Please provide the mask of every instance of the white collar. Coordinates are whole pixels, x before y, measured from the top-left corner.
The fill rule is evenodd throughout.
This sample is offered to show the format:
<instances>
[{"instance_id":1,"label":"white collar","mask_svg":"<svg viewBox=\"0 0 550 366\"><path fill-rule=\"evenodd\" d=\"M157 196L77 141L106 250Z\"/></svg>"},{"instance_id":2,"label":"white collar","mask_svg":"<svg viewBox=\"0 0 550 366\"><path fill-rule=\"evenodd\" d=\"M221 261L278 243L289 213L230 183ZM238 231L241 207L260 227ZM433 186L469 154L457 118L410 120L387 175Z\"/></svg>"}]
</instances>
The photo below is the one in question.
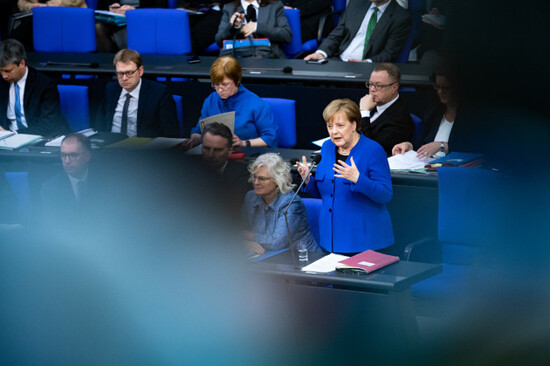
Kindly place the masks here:
<instances>
[{"instance_id":1,"label":"white collar","mask_svg":"<svg viewBox=\"0 0 550 366\"><path fill-rule=\"evenodd\" d=\"M398 100L399 96L399 93L394 99L382 105L378 106L377 104L376 109L376 110L379 115L381 114L388 108Z\"/></svg>"}]
</instances>

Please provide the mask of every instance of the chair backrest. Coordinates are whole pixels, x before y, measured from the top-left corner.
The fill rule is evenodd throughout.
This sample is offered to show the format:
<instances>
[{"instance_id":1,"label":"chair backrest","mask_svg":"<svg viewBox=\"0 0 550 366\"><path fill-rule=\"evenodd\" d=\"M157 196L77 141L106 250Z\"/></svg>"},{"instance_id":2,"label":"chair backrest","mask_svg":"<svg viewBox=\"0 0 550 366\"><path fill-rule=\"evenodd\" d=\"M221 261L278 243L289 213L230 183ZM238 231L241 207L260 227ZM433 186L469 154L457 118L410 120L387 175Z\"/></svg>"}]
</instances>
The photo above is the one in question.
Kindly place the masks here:
<instances>
[{"instance_id":1,"label":"chair backrest","mask_svg":"<svg viewBox=\"0 0 550 366\"><path fill-rule=\"evenodd\" d=\"M459 167L440 167L438 171L439 199L438 222L438 236L442 246L442 254L443 262L455 264L472 264L480 250L497 245L499 234L502 230L502 218L500 214L506 211L506 193L503 176L499 173L479 168Z\"/></svg>"},{"instance_id":2,"label":"chair backrest","mask_svg":"<svg viewBox=\"0 0 550 366\"><path fill-rule=\"evenodd\" d=\"M85 0L86 4L89 9L97 10L98 2L98 0Z\"/></svg>"},{"instance_id":3,"label":"chair backrest","mask_svg":"<svg viewBox=\"0 0 550 366\"><path fill-rule=\"evenodd\" d=\"M174 9L134 9L126 12L127 24L127 46L143 54L176 55L187 54L192 52L188 14L186 11Z\"/></svg>"},{"instance_id":4,"label":"chair backrest","mask_svg":"<svg viewBox=\"0 0 550 366\"><path fill-rule=\"evenodd\" d=\"M183 128L184 130L183 121L183 111L182 96L173 94L172 96L174 100L176 106L177 118L179 126L180 136L183 137Z\"/></svg>"},{"instance_id":5,"label":"chair backrest","mask_svg":"<svg viewBox=\"0 0 550 366\"><path fill-rule=\"evenodd\" d=\"M283 45L283 49L287 57L291 58L296 55L302 51L302 39L301 32L300 13L300 9L284 9L288 22L292 32L292 39L290 43Z\"/></svg>"},{"instance_id":6,"label":"chair backrest","mask_svg":"<svg viewBox=\"0 0 550 366\"><path fill-rule=\"evenodd\" d=\"M339 19L342 14L345 10L346 9L347 1L345 0L332 0L332 5L334 16L334 25L337 26L339 21Z\"/></svg>"},{"instance_id":7,"label":"chair backrest","mask_svg":"<svg viewBox=\"0 0 550 366\"><path fill-rule=\"evenodd\" d=\"M176 9L177 7L177 5L178 1L176 0L168 0L168 8L171 9Z\"/></svg>"},{"instance_id":8,"label":"chair backrest","mask_svg":"<svg viewBox=\"0 0 550 366\"><path fill-rule=\"evenodd\" d=\"M310 230L314 237L317 243L320 243L319 217L319 215L322 205L322 200L314 198L303 198L302 200L305 206L309 224Z\"/></svg>"},{"instance_id":9,"label":"chair backrest","mask_svg":"<svg viewBox=\"0 0 550 366\"><path fill-rule=\"evenodd\" d=\"M413 145L415 145L420 142L420 140L422 132L422 119L414 114L411 113L410 115L414 123L415 128L413 138Z\"/></svg>"},{"instance_id":10,"label":"chair backrest","mask_svg":"<svg viewBox=\"0 0 550 366\"><path fill-rule=\"evenodd\" d=\"M67 121L72 131L76 132L90 127L88 86L71 85L58 85L58 89L60 96L60 106L61 112Z\"/></svg>"},{"instance_id":11,"label":"chair backrest","mask_svg":"<svg viewBox=\"0 0 550 366\"><path fill-rule=\"evenodd\" d=\"M32 212L32 203L28 176L28 172L5 172L5 176L17 200L17 206L16 206L18 218L26 222L30 221L31 216Z\"/></svg>"},{"instance_id":12,"label":"chair backrest","mask_svg":"<svg viewBox=\"0 0 550 366\"><path fill-rule=\"evenodd\" d=\"M273 115L273 118L278 127L278 147L289 148L295 146L297 141L296 128L295 100L276 98L262 98L265 102L269 104Z\"/></svg>"},{"instance_id":13,"label":"chair backrest","mask_svg":"<svg viewBox=\"0 0 550 366\"><path fill-rule=\"evenodd\" d=\"M96 39L94 10L87 8L63 7L38 7L33 9L33 38L34 50L38 52L72 52L83 53L96 51Z\"/></svg>"}]
</instances>

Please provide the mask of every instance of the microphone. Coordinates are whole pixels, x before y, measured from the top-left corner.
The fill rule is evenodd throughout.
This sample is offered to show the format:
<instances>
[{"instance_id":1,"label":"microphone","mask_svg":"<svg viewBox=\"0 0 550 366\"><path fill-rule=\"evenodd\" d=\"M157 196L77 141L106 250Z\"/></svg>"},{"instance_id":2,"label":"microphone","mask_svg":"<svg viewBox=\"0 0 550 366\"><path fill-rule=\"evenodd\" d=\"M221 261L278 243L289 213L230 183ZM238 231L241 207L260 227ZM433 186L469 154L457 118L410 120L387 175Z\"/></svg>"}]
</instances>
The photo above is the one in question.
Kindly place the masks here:
<instances>
[{"instance_id":1,"label":"microphone","mask_svg":"<svg viewBox=\"0 0 550 366\"><path fill-rule=\"evenodd\" d=\"M47 66L64 66L77 67L98 68L100 64L96 62L84 63L66 62L48 61L44 63L41 63Z\"/></svg>"},{"instance_id":2,"label":"microphone","mask_svg":"<svg viewBox=\"0 0 550 366\"><path fill-rule=\"evenodd\" d=\"M305 179L302 179L302 181L300 185L293 196L291 200L283 212L284 218L285 216L285 221L287 232L289 243L289 247L293 246L292 245L292 241L290 233L290 229L288 223L287 214L289 210L290 207L294 201L299 192L303 186L305 182ZM310 167L306 175L307 178L311 172L316 165L321 161L322 157L319 153L313 159ZM297 158L293 158L289 160L292 165L297 164L295 163L299 161Z\"/></svg>"},{"instance_id":3,"label":"microphone","mask_svg":"<svg viewBox=\"0 0 550 366\"><path fill-rule=\"evenodd\" d=\"M290 165L292 166L296 165L297 162L299 162L299 159L297 158L291 158L289 161Z\"/></svg>"}]
</instances>

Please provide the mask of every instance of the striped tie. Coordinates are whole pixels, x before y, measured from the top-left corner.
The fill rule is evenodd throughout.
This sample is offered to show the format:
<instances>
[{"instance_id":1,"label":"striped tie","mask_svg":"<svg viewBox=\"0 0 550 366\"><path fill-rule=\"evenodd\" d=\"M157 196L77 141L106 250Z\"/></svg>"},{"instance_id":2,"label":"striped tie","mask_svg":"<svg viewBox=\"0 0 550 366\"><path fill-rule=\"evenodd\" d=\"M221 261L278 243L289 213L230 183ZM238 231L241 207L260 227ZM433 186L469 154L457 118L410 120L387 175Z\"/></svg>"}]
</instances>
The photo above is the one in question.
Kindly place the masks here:
<instances>
[{"instance_id":1,"label":"striped tie","mask_svg":"<svg viewBox=\"0 0 550 366\"><path fill-rule=\"evenodd\" d=\"M128 112L131 96L129 93L127 94L126 95L126 99L124 104L123 107L121 122L121 128L120 133L126 135L127 135L128 114Z\"/></svg>"},{"instance_id":2,"label":"striped tie","mask_svg":"<svg viewBox=\"0 0 550 366\"><path fill-rule=\"evenodd\" d=\"M374 6L373 11L373 12L370 18L367 28L364 45L363 57L362 59L366 58L367 49L367 45L373 31L376 26L377 22L377 16L378 8Z\"/></svg>"}]
</instances>

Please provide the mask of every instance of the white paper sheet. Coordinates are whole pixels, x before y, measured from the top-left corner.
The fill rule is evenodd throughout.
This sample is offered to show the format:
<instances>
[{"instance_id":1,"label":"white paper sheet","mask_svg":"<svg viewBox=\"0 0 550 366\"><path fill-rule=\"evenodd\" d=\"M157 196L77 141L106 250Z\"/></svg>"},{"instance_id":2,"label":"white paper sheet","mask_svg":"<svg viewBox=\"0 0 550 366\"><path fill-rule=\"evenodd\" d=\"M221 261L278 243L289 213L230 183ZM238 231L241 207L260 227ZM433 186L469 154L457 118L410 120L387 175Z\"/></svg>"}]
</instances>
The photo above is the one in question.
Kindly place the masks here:
<instances>
[{"instance_id":1,"label":"white paper sheet","mask_svg":"<svg viewBox=\"0 0 550 366\"><path fill-rule=\"evenodd\" d=\"M416 151L412 150L403 154L399 154L392 156L388 158L388 162L391 170L395 170L400 169L400 170L407 169L419 169L424 168L425 164L429 163L433 158L425 160L418 159Z\"/></svg>"},{"instance_id":2,"label":"white paper sheet","mask_svg":"<svg viewBox=\"0 0 550 366\"><path fill-rule=\"evenodd\" d=\"M325 273L335 271L335 268L339 261L349 258L350 257L332 253L302 268L302 271L309 272Z\"/></svg>"}]
</instances>

